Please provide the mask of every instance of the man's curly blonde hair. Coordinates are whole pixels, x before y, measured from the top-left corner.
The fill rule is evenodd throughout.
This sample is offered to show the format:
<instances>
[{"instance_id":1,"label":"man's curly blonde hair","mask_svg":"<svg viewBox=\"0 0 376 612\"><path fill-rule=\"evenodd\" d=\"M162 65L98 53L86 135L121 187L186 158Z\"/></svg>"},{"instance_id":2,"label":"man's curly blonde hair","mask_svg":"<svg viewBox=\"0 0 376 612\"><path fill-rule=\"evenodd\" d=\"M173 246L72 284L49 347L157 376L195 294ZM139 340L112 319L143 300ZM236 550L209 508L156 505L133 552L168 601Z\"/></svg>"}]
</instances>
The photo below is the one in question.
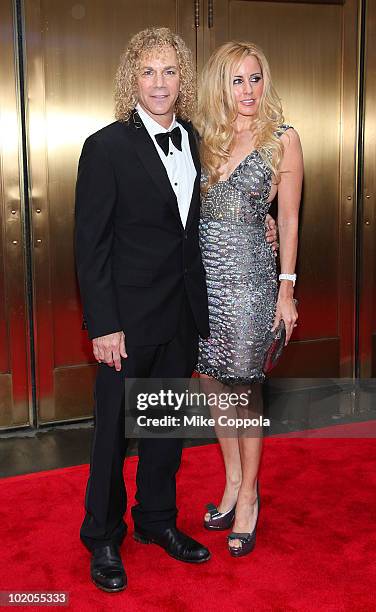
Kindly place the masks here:
<instances>
[{"instance_id":1,"label":"man's curly blonde hair","mask_svg":"<svg viewBox=\"0 0 376 612\"><path fill-rule=\"evenodd\" d=\"M175 113L183 119L190 120L195 107L196 99L195 74L193 68L192 55L182 38L166 27L145 29L132 37L122 55L116 75L115 96L115 116L117 120L124 122L128 120L138 101L137 88L137 77L142 57L156 50L172 47L176 51L180 75L180 91L175 106Z\"/></svg>"}]
</instances>

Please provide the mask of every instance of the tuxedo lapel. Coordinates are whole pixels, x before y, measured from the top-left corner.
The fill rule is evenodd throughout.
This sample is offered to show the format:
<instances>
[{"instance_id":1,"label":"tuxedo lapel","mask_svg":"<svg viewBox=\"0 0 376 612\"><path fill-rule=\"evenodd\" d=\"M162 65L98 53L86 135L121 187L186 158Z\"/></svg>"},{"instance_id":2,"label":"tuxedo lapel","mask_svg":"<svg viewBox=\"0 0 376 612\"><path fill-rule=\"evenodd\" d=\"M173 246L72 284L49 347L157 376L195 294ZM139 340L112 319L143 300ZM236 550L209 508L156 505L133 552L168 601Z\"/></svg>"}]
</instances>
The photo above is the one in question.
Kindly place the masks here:
<instances>
[{"instance_id":1,"label":"tuxedo lapel","mask_svg":"<svg viewBox=\"0 0 376 612\"><path fill-rule=\"evenodd\" d=\"M191 124L185 123L178 118L177 117L177 121L187 130L189 138L189 142L191 151L192 158L197 172L197 175L200 176L201 168L198 150L198 147Z\"/></svg>"},{"instance_id":2,"label":"tuxedo lapel","mask_svg":"<svg viewBox=\"0 0 376 612\"><path fill-rule=\"evenodd\" d=\"M188 133L191 155L197 172L192 193L192 196L186 224L186 229L188 229L193 218L196 207L200 205L200 188L201 166L198 152L198 148L196 140L194 134L192 126L189 124L185 123L178 118L177 117L177 121L186 129Z\"/></svg>"},{"instance_id":3,"label":"tuxedo lapel","mask_svg":"<svg viewBox=\"0 0 376 612\"><path fill-rule=\"evenodd\" d=\"M163 197L168 203L172 211L177 217L181 224L181 220L176 196L173 190L165 168L160 158L153 142L141 120L138 114L134 111L131 116L128 124L132 140L137 154L145 169L150 176Z\"/></svg>"}]
</instances>

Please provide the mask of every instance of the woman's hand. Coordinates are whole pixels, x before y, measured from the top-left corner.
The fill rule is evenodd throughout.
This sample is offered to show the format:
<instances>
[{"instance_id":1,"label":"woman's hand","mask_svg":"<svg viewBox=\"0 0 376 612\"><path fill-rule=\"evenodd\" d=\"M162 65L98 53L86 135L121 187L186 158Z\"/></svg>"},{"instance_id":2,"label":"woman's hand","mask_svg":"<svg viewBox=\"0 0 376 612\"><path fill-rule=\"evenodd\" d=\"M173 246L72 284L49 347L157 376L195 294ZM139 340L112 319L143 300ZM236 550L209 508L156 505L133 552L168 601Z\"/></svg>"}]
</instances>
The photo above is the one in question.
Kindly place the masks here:
<instances>
[{"instance_id":1,"label":"woman's hand","mask_svg":"<svg viewBox=\"0 0 376 612\"><path fill-rule=\"evenodd\" d=\"M285 325L286 331L286 339L285 346L287 346L291 336L294 328L297 324L298 315L296 307L295 302L292 296L279 296L277 301L276 308L276 312L272 330L273 331L277 328L279 324L281 319L283 319Z\"/></svg>"}]
</instances>

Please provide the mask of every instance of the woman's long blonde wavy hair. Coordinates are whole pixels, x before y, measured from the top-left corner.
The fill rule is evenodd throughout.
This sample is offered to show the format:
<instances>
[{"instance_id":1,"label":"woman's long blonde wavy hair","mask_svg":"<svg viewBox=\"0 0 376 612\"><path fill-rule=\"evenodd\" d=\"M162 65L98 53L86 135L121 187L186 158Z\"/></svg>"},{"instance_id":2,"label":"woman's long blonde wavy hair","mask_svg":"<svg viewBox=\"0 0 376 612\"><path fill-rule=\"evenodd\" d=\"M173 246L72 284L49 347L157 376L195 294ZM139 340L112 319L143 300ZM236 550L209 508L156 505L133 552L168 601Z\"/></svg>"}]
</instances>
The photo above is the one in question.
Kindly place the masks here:
<instances>
[{"instance_id":1,"label":"woman's long blonde wavy hair","mask_svg":"<svg viewBox=\"0 0 376 612\"><path fill-rule=\"evenodd\" d=\"M200 152L201 156L201 162L208 175L208 181L204 186L204 191L218 181L220 176L219 169L230 156L234 137L234 122L237 116L238 112L233 90L233 78L240 63L249 55L255 56L259 62L263 79L263 91L260 101L257 116L252 127L255 131L256 139L256 146L265 162L271 170L275 181L279 181L279 167L283 154L283 145L280 139L274 133L284 120L281 103L271 80L270 69L263 51L253 43L232 41L224 44L214 51L202 73L199 91L197 112L193 120L201 138Z\"/></svg>"},{"instance_id":2,"label":"woman's long blonde wavy hair","mask_svg":"<svg viewBox=\"0 0 376 612\"><path fill-rule=\"evenodd\" d=\"M142 57L154 51L171 47L175 49L177 56L180 75L180 92L175 105L175 113L183 119L190 120L196 103L196 96L195 79L191 52L180 37L166 27L145 29L132 37L122 55L116 75L115 92L115 116L118 121L127 122L138 101L137 90L137 77Z\"/></svg>"}]
</instances>

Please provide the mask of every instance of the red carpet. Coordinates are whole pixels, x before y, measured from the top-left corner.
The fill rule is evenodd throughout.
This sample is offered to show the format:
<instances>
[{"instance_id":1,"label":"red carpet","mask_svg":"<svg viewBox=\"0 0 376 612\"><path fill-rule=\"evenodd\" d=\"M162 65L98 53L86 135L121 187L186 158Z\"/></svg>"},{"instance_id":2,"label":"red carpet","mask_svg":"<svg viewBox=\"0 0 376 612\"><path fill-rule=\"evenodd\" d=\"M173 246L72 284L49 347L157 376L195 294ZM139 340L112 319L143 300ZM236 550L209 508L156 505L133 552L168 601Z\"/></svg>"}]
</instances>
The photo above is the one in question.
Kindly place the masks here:
<instances>
[{"instance_id":1,"label":"red carpet","mask_svg":"<svg viewBox=\"0 0 376 612\"><path fill-rule=\"evenodd\" d=\"M265 443L260 481L262 504L256 549L249 557L233 560L226 551L225 533L210 533L200 528L204 506L210 499L218 503L223 481L222 461L217 445L186 449L178 480L179 526L209 546L213 557L208 563L196 566L177 562L169 557L158 547L138 544L128 535L122 548L129 581L129 588L121 593L108 595L97 590L89 580L89 554L77 538L83 514L83 495L89 466L82 466L5 479L1 483L0 516L1 554L0 590L48 590L67 591L70 595L69 609L83 612L100 610L153 611L293 611L375 611L376 545L374 517L376 497L376 445L373 439L268 439ZM132 497L136 463L136 458L126 462L126 477Z\"/></svg>"},{"instance_id":2,"label":"red carpet","mask_svg":"<svg viewBox=\"0 0 376 612\"><path fill-rule=\"evenodd\" d=\"M315 429L309 429L273 435L273 437L294 438L376 438L376 420L368 420L364 421L334 425L332 425Z\"/></svg>"}]
</instances>

